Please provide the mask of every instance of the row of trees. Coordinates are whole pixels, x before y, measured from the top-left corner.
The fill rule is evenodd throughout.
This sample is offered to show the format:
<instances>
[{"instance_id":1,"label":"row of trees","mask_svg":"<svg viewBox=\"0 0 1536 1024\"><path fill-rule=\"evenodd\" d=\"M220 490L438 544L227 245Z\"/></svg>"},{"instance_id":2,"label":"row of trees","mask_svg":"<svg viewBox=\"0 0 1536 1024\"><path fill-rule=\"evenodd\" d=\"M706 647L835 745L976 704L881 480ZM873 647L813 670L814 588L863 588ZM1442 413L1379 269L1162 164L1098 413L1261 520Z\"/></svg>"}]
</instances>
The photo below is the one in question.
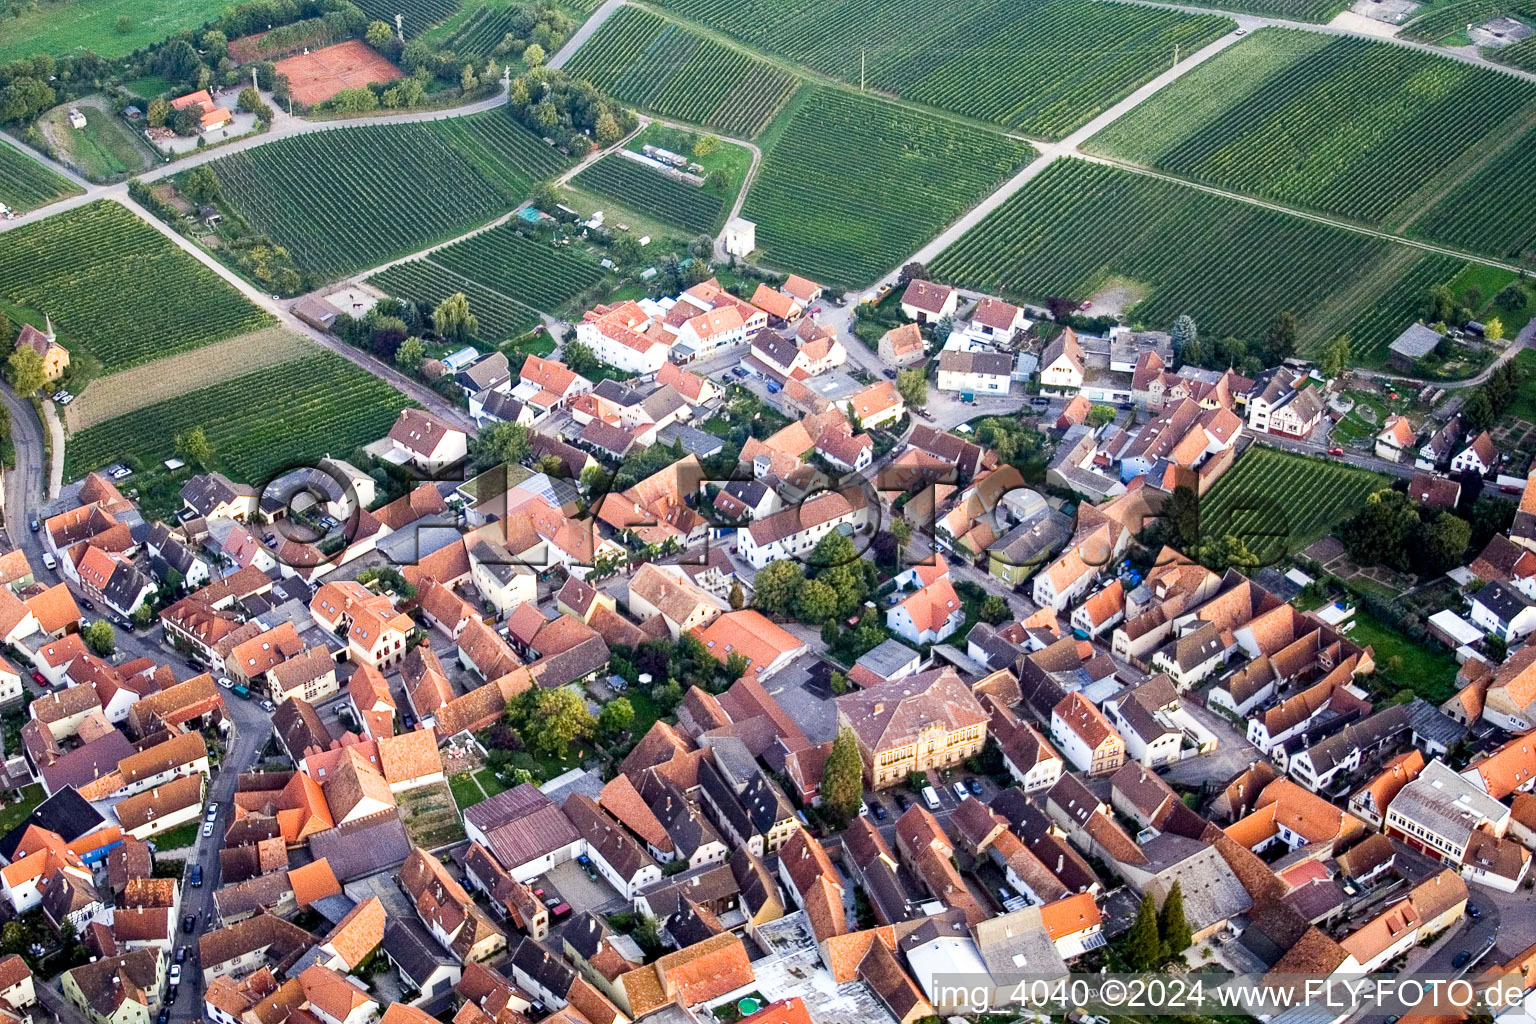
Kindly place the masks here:
<instances>
[{"instance_id":1,"label":"row of trees","mask_svg":"<svg viewBox=\"0 0 1536 1024\"><path fill-rule=\"evenodd\" d=\"M587 82L573 78L562 71L541 67L532 67L529 71L513 79L509 85L509 109L515 117L531 130L553 139L558 146L578 158L586 155L595 146L606 146L618 141L638 125L636 115ZM530 63L530 53L524 52L525 63Z\"/></svg>"},{"instance_id":2,"label":"row of trees","mask_svg":"<svg viewBox=\"0 0 1536 1024\"><path fill-rule=\"evenodd\" d=\"M1479 432L1491 428L1518 393L1524 381L1524 373L1515 360L1509 359L1497 366L1486 382L1465 397L1460 408L1462 424L1468 431Z\"/></svg>"},{"instance_id":3,"label":"row of trees","mask_svg":"<svg viewBox=\"0 0 1536 1024\"><path fill-rule=\"evenodd\" d=\"M1174 881L1160 909L1150 891L1143 896L1135 919L1123 942L1120 952L1128 968L1137 971L1153 970L1188 949L1192 941L1192 934L1184 909L1181 883Z\"/></svg>"}]
</instances>

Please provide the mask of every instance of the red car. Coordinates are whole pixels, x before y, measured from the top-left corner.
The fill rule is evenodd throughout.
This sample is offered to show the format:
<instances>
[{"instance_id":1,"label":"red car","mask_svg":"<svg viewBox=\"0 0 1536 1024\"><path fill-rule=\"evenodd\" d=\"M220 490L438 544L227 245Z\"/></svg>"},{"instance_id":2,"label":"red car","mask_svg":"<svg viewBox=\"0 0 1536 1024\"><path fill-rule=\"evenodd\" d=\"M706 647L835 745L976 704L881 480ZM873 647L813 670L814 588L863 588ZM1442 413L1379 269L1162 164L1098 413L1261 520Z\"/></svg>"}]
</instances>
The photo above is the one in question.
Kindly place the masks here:
<instances>
[{"instance_id":1,"label":"red car","mask_svg":"<svg viewBox=\"0 0 1536 1024\"><path fill-rule=\"evenodd\" d=\"M1086 300L1081 302L1079 306L1079 311L1085 311L1089 309L1092 304L1091 300Z\"/></svg>"},{"instance_id":2,"label":"red car","mask_svg":"<svg viewBox=\"0 0 1536 1024\"><path fill-rule=\"evenodd\" d=\"M47 685L47 679L39 672L34 670L31 674L33 681L39 685Z\"/></svg>"},{"instance_id":3,"label":"red car","mask_svg":"<svg viewBox=\"0 0 1536 1024\"><path fill-rule=\"evenodd\" d=\"M1328 449L1328 454L1332 456L1342 456L1345 454L1343 449L1340 447L1333 447Z\"/></svg>"}]
</instances>

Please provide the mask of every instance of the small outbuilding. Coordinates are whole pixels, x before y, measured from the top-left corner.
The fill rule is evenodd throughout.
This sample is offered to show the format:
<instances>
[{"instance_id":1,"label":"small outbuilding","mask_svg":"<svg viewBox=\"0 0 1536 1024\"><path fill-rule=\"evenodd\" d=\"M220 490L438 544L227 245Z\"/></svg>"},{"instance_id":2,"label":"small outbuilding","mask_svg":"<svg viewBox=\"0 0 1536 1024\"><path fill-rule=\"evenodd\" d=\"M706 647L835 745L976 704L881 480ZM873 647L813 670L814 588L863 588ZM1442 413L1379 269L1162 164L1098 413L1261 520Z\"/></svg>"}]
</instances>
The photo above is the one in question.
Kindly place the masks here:
<instances>
[{"instance_id":1,"label":"small outbuilding","mask_svg":"<svg viewBox=\"0 0 1536 1024\"><path fill-rule=\"evenodd\" d=\"M1442 335L1422 323L1415 323L1402 332L1389 346L1389 363L1393 369L1403 372L1412 372L1417 361L1431 354L1436 350L1443 339Z\"/></svg>"}]
</instances>

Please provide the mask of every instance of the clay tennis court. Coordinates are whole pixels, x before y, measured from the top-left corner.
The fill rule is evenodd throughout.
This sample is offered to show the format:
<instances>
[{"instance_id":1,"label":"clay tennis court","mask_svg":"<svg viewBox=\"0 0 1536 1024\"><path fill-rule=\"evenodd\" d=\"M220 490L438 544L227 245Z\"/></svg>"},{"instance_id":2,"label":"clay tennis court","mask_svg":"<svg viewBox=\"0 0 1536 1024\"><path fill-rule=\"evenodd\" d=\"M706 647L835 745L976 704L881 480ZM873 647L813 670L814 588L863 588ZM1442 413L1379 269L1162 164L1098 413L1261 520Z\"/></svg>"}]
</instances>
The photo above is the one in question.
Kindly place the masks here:
<instances>
[{"instance_id":1,"label":"clay tennis court","mask_svg":"<svg viewBox=\"0 0 1536 1024\"><path fill-rule=\"evenodd\" d=\"M276 72L289 78L292 99L307 106L319 103L346 89L362 87L374 82L383 82L403 77L403 72L383 56L360 40L348 40L307 54L286 58L275 63Z\"/></svg>"}]
</instances>

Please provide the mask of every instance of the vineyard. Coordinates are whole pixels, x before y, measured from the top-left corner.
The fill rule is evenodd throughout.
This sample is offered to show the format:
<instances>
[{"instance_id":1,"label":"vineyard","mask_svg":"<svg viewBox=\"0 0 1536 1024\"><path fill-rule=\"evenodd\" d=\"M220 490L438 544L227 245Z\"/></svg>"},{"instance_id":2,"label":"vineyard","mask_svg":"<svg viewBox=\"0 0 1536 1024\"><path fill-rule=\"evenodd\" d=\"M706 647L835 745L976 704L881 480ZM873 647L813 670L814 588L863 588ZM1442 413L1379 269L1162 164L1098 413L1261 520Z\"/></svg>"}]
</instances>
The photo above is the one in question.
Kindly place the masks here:
<instances>
[{"instance_id":1,"label":"vineyard","mask_svg":"<svg viewBox=\"0 0 1536 1024\"><path fill-rule=\"evenodd\" d=\"M663 0L663 5L766 50L834 77L1045 138L1061 138L1172 64L1176 54L1189 55L1236 27L1231 18L1095 0L978 0L961 6L939 0L829 0L764 0L749 4L731 0Z\"/></svg>"},{"instance_id":2,"label":"vineyard","mask_svg":"<svg viewBox=\"0 0 1536 1024\"><path fill-rule=\"evenodd\" d=\"M174 436L201 425L215 451L215 464L236 480L259 485L278 470L330 454L342 455L385 434L402 408L412 403L378 378L333 353L323 352L265 368L154 404L73 434L66 447L66 475L72 479L112 462L130 458L146 471L174 455Z\"/></svg>"},{"instance_id":3,"label":"vineyard","mask_svg":"<svg viewBox=\"0 0 1536 1024\"><path fill-rule=\"evenodd\" d=\"M356 4L371 21L382 21L394 28L396 13L403 15L403 28L407 40L416 37L453 15L460 7L459 0L355 0Z\"/></svg>"},{"instance_id":4,"label":"vineyard","mask_svg":"<svg viewBox=\"0 0 1536 1024\"><path fill-rule=\"evenodd\" d=\"M432 253L430 259L456 274L473 279L510 298L540 310L556 313L575 296L599 283L603 276L602 271L588 259L554 248L548 243L528 239L509 227L498 227Z\"/></svg>"},{"instance_id":5,"label":"vineyard","mask_svg":"<svg viewBox=\"0 0 1536 1024\"><path fill-rule=\"evenodd\" d=\"M1321 24L1329 22L1342 11L1349 9L1350 0L1202 0L1192 6L1212 7L1221 10Z\"/></svg>"},{"instance_id":6,"label":"vineyard","mask_svg":"<svg viewBox=\"0 0 1536 1024\"><path fill-rule=\"evenodd\" d=\"M105 372L112 372L266 326L273 319L248 301L215 274L118 204L100 201L0 235L0 299L49 315L68 345L78 345L100 361Z\"/></svg>"},{"instance_id":7,"label":"vineyard","mask_svg":"<svg viewBox=\"0 0 1536 1024\"><path fill-rule=\"evenodd\" d=\"M1430 288L1450 281L1465 264L1459 260L1436 253L1424 252L1416 258L1386 291L1373 296L1368 307L1357 311L1353 320L1339 328L1351 338L1351 363L1356 366L1377 367L1386 365L1389 345L1406 328L1417 321ZM1319 332L1318 342L1337 335Z\"/></svg>"},{"instance_id":8,"label":"vineyard","mask_svg":"<svg viewBox=\"0 0 1536 1024\"><path fill-rule=\"evenodd\" d=\"M398 263L369 278L370 283L396 297L412 301L426 308L434 307L445 298L457 292L464 293L479 324L479 338L488 343L495 344L516 337L538 325L539 318L535 310L445 269L428 258Z\"/></svg>"},{"instance_id":9,"label":"vineyard","mask_svg":"<svg viewBox=\"0 0 1536 1024\"><path fill-rule=\"evenodd\" d=\"M1135 319L1152 328L1167 329L1182 312L1196 316L1202 334L1256 340L1279 313L1292 310L1308 325L1306 317L1391 250L1392 243L1144 175L1079 160L1063 160L1048 168L927 266L936 279L1037 303L1054 296L1087 299L1111 277L1125 277L1147 288L1146 296L1134 307ZM1405 312L1417 308L1423 295L1403 296Z\"/></svg>"},{"instance_id":10,"label":"vineyard","mask_svg":"<svg viewBox=\"0 0 1536 1024\"><path fill-rule=\"evenodd\" d=\"M1532 36L1507 47L1483 50L1484 56L1499 63L1527 72L1536 73L1536 36Z\"/></svg>"},{"instance_id":11,"label":"vineyard","mask_svg":"<svg viewBox=\"0 0 1536 1024\"><path fill-rule=\"evenodd\" d=\"M1026 163L1034 151L1022 142L938 119L917 115L881 100L812 87L764 158L742 214L757 223L756 241L764 261L832 285L866 285L899 263Z\"/></svg>"},{"instance_id":12,"label":"vineyard","mask_svg":"<svg viewBox=\"0 0 1536 1024\"><path fill-rule=\"evenodd\" d=\"M1536 188L1532 187L1530 173L1536 162L1536 128L1511 141L1490 160L1416 220L1407 229L1411 235L1476 250L1513 260L1536 260Z\"/></svg>"},{"instance_id":13,"label":"vineyard","mask_svg":"<svg viewBox=\"0 0 1536 1024\"><path fill-rule=\"evenodd\" d=\"M1206 183L1372 224L1398 220L1468 172L1458 158L1473 159L1536 115L1536 86L1510 75L1406 47L1354 37L1325 37L1299 30L1265 29L1188 73L1090 142L1092 150ZM1529 176L1508 168L1508 187L1529 187Z\"/></svg>"},{"instance_id":14,"label":"vineyard","mask_svg":"<svg viewBox=\"0 0 1536 1024\"><path fill-rule=\"evenodd\" d=\"M625 158L610 154L573 177L571 184L594 194L611 199L666 224L676 225L691 234L712 233L719 228L725 209L724 199L719 195L675 181Z\"/></svg>"},{"instance_id":15,"label":"vineyard","mask_svg":"<svg viewBox=\"0 0 1536 1024\"><path fill-rule=\"evenodd\" d=\"M512 118L504 107L469 116L424 122L346 128L281 139L210 163L221 182L225 199L256 229L288 248L301 268L320 277L334 277L388 260L462 232L499 215L522 200L534 183L555 173L564 164L560 156Z\"/></svg>"},{"instance_id":16,"label":"vineyard","mask_svg":"<svg viewBox=\"0 0 1536 1024\"><path fill-rule=\"evenodd\" d=\"M1200 529L1203 538L1220 538L1230 534L1238 536L1254 554L1267 561L1294 552L1314 542L1363 504L1366 497L1390 484L1385 475L1326 460L1255 446L1222 476L1200 504Z\"/></svg>"},{"instance_id":17,"label":"vineyard","mask_svg":"<svg viewBox=\"0 0 1536 1024\"><path fill-rule=\"evenodd\" d=\"M784 105L799 84L797 79L761 60L695 34L648 11L626 5L615 12L571 60L565 69L622 100L673 118L739 136L757 136Z\"/></svg>"},{"instance_id":18,"label":"vineyard","mask_svg":"<svg viewBox=\"0 0 1536 1024\"><path fill-rule=\"evenodd\" d=\"M0 202L18 212L26 212L71 195L79 194L81 190L70 182L7 144L0 144Z\"/></svg>"},{"instance_id":19,"label":"vineyard","mask_svg":"<svg viewBox=\"0 0 1536 1024\"><path fill-rule=\"evenodd\" d=\"M445 41L444 46L462 58L477 61L483 61L491 57L493 52L513 27L513 9L509 7L481 7L468 16Z\"/></svg>"}]
</instances>

